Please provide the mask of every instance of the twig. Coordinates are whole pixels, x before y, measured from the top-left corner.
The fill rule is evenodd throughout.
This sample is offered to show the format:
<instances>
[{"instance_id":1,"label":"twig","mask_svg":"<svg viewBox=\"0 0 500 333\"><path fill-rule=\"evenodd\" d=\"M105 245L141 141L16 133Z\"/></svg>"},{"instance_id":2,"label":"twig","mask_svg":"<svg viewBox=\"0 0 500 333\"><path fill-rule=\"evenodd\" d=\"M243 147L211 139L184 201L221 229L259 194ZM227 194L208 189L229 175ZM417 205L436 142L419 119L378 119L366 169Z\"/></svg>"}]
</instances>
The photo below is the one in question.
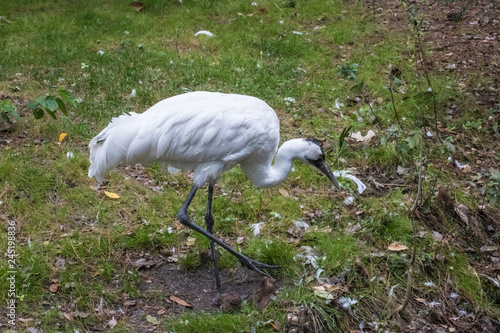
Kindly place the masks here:
<instances>
[{"instance_id":1,"label":"twig","mask_svg":"<svg viewBox=\"0 0 500 333\"><path fill-rule=\"evenodd\" d=\"M383 132L383 129L380 121L375 113L375 112L372 106L371 105L369 100L367 96L362 92L362 88L358 87L358 90L361 95L363 98L365 102L369 107L378 125L381 132ZM355 82L357 83L356 80Z\"/></svg>"},{"instance_id":2,"label":"twig","mask_svg":"<svg viewBox=\"0 0 500 333\"><path fill-rule=\"evenodd\" d=\"M391 101L394 113L395 116L401 130L402 131L404 132L404 130L398 115L396 109L394 100L393 91L392 78L389 78L390 84L389 90L390 90L391 97Z\"/></svg>"},{"instance_id":3,"label":"twig","mask_svg":"<svg viewBox=\"0 0 500 333\"><path fill-rule=\"evenodd\" d=\"M415 26L416 31L417 49L420 60L420 64L421 66L432 96L433 100L433 106L434 116L435 128L438 139L441 144L443 144L439 133L438 124L437 106L435 94L430 78L429 74L428 69L425 64L425 55L423 50L423 46L418 29L419 25Z\"/></svg>"},{"instance_id":4,"label":"twig","mask_svg":"<svg viewBox=\"0 0 500 333\"><path fill-rule=\"evenodd\" d=\"M77 258L82 262L84 262L78 254L74 246L73 245L72 239L68 239L71 246Z\"/></svg>"},{"instance_id":5,"label":"twig","mask_svg":"<svg viewBox=\"0 0 500 333\"><path fill-rule=\"evenodd\" d=\"M412 225L413 239L413 245L412 256L408 267L407 286L406 294L402 303L395 311L395 313L400 314L406 307L408 305L413 281L412 276L414 269L414 265L416 257L417 241L417 232L415 222L413 218L410 219ZM420 142L419 163L418 182L417 195L413 206L411 209L412 216L414 214L417 208L421 202L422 186L422 172L423 138L423 129L422 127Z\"/></svg>"}]
</instances>

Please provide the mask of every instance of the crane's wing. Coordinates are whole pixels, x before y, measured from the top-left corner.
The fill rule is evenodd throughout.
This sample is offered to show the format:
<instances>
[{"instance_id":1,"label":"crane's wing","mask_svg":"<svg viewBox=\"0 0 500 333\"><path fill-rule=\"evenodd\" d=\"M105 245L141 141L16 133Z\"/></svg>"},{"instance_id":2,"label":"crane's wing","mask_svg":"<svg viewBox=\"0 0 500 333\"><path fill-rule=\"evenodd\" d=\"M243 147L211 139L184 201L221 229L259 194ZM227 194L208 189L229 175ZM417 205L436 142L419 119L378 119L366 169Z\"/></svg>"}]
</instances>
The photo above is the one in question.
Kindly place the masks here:
<instances>
[{"instance_id":1,"label":"crane's wing","mask_svg":"<svg viewBox=\"0 0 500 333\"><path fill-rule=\"evenodd\" d=\"M157 159L162 159L182 168L182 164L189 168L191 163L203 163L223 161L227 162L240 160L252 154L262 153L263 144L271 143L276 146L272 152L274 156L279 139L279 123L275 113L266 103L256 98L246 96L199 92L178 96L183 98L175 101L164 106L160 104L157 108L145 113L146 117L157 118L162 118L153 136L153 141L157 141Z\"/></svg>"}]
</instances>

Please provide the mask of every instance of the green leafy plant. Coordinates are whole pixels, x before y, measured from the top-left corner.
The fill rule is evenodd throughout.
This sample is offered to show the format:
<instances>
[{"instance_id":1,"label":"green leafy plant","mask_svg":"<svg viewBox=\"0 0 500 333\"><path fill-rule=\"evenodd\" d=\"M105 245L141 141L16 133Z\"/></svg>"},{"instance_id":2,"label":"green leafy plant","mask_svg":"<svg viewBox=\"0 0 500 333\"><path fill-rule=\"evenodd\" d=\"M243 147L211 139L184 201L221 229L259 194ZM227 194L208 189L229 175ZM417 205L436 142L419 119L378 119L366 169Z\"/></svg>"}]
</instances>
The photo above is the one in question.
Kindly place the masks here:
<instances>
[{"instance_id":1,"label":"green leafy plant","mask_svg":"<svg viewBox=\"0 0 500 333\"><path fill-rule=\"evenodd\" d=\"M3 121L4 121L10 124L12 122L9 116L15 119L16 120L21 120L21 118L17 112L16 111L15 105L13 103L10 99L5 99L1 101L0 102L0 115Z\"/></svg>"},{"instance_id":2,"label":"green leafy plant","mask_svg":"<svg viewBox=\"0 0 500 333\"><path fill-rule=\"evenodd\" d=\"M74 107L77 107L78 100L73 97L66 89L60 88L58 92L60 97L50 95L46 96L41 96L35 101L30 101L27 106L32 109L35 119L40 119L44 116L45 112L49 115L54 119L56 119L56 111L59 109L63 114L67 116L67 108L65 103L67 103Z\"/></svg>"},{"instance_id":3,"label":"green leafy plant","mask_svg":"<svg viewBox=\"0 0 500 333\"><path fill-rule=\"evenodd\" d=\"M339 137L338 144L337 157L336 159L338 164L339 159L344 155L346 151L347 145L345 141L345 138L348 137L352 128L352 126L347 126L349 127L344 128Z\"/></svg>"},{"instance_id":4,"label":"green leafy plant","mask_svg":"<svg viewBox=\"0 0 500 333\"><path fill-rule=\"evenodd\" d=\"M500 170L489 169L489 182L485 184L482 190L482 195L487 195L488 199L491 206L494 206L500 203ZM480 173L478 173L477 176L473 177L474 180L479 180L484 176Z\"/></svg>"}]
</instances>

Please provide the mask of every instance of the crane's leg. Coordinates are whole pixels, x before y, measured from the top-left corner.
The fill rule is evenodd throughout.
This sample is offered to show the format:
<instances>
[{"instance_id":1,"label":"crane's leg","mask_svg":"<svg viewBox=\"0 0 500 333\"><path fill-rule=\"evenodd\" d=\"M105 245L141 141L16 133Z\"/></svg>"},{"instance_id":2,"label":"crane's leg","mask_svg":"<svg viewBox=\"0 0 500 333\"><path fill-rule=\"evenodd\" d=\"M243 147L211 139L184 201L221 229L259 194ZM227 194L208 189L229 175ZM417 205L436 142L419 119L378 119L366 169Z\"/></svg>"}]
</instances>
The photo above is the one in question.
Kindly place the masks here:
<instances>
[{"instance_id":1,"label":"crane's leg","mask_svg":"<svg viewBox=\"0 0 500 333\"><path fill-rule=\"evenodd\" d=\"M208 189L208 193L207 208L205 217L206 229L208 233L213 234L214 219L211 213L214 185L209 183ZM210 239L210 247L213 265L215 278L218 294L220 294L222 289L221 288L221 284L220 279L217 262L217 254L215 245L214 241Z\"/></svg>"},{"instance_id":2,"label":"crane's leg","mask_svg":"<svg viewBox=\"0 0 500 333\"><path fill-rule=\"evenodd\" d=\"M188 215L187 210L199 187L194 185L183 204L180 210L177 214L177 218L179 222L188 227L202 234L218 245L225 249L236 257L242 264L242 265L259 273L264 275L268 275L258 268L267 269L275 269L281 267L278 265L269 265L258 262L243 255L232 248L226 244L221 240L191 221Z\"/></svg>"}]
</instances>

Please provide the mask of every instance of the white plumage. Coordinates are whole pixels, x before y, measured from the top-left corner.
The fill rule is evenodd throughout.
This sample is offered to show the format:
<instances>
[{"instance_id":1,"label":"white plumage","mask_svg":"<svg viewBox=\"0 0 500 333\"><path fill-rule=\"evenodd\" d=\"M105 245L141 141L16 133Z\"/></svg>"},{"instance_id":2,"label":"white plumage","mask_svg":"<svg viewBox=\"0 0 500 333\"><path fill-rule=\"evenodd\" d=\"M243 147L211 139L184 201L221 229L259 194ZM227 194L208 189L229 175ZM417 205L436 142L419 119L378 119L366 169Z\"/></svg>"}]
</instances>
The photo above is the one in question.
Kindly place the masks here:
<instances>
[{"instance_id":1,"label":"white plumage","mask_svg":"<svg viewBox=\"0 0 500 333\"><path fill-rule=\"evenodd\" d=\"M102 183L106 171L117 166L121 162L130 165L138 163L147 164L157 161L179 170L195 170L195 184L200 186L204 183L217 180L221 173L233 167L245 159L254 159L270 162L274 156L279 142L279 121L274 111L264 101L249 96L204 92L193 92L172 97L159 102L142 114L132 113L115 118L105 129L90 142L90 161L89 178L95 177Z\"/></svg>"},{"instance_id":2,"label":"white plumage","mask_svg":"<svg viewBox=\"0 0 500 333\"><path fill-rule=\"evenodd\" d=\"M180 222L207 236L210 240L218 290L220 290L215 251L213 242L217 243L235 255L245 266L262 273L259 268L276 268L255 261L235 251L212 235L213 219L211 215L211 204L214 185L221 174L238 164L254 184L263 187L272 187L284 181L289 173L295 159L317 167L326 174L336 187L341 188L327 165L319 142L312 139L295 139L285 142L278 151L279 135L279 121L273 109L266 103L258 98L242 95L205 92L192 92L168 98L160 102L141 114L132 113L114 118L110 124L89 143L90 159L89 178L96 177L101 184L107 171L123 163L130 165L140 163L144 165L154 162L162 162L172 173L181 170L194 170L194 185L177 216ZM207 232L190 221L187 215L187 208L198 189L205 183L209 183L209 198L206 218Z\"/></svg>"}]
</instances>

